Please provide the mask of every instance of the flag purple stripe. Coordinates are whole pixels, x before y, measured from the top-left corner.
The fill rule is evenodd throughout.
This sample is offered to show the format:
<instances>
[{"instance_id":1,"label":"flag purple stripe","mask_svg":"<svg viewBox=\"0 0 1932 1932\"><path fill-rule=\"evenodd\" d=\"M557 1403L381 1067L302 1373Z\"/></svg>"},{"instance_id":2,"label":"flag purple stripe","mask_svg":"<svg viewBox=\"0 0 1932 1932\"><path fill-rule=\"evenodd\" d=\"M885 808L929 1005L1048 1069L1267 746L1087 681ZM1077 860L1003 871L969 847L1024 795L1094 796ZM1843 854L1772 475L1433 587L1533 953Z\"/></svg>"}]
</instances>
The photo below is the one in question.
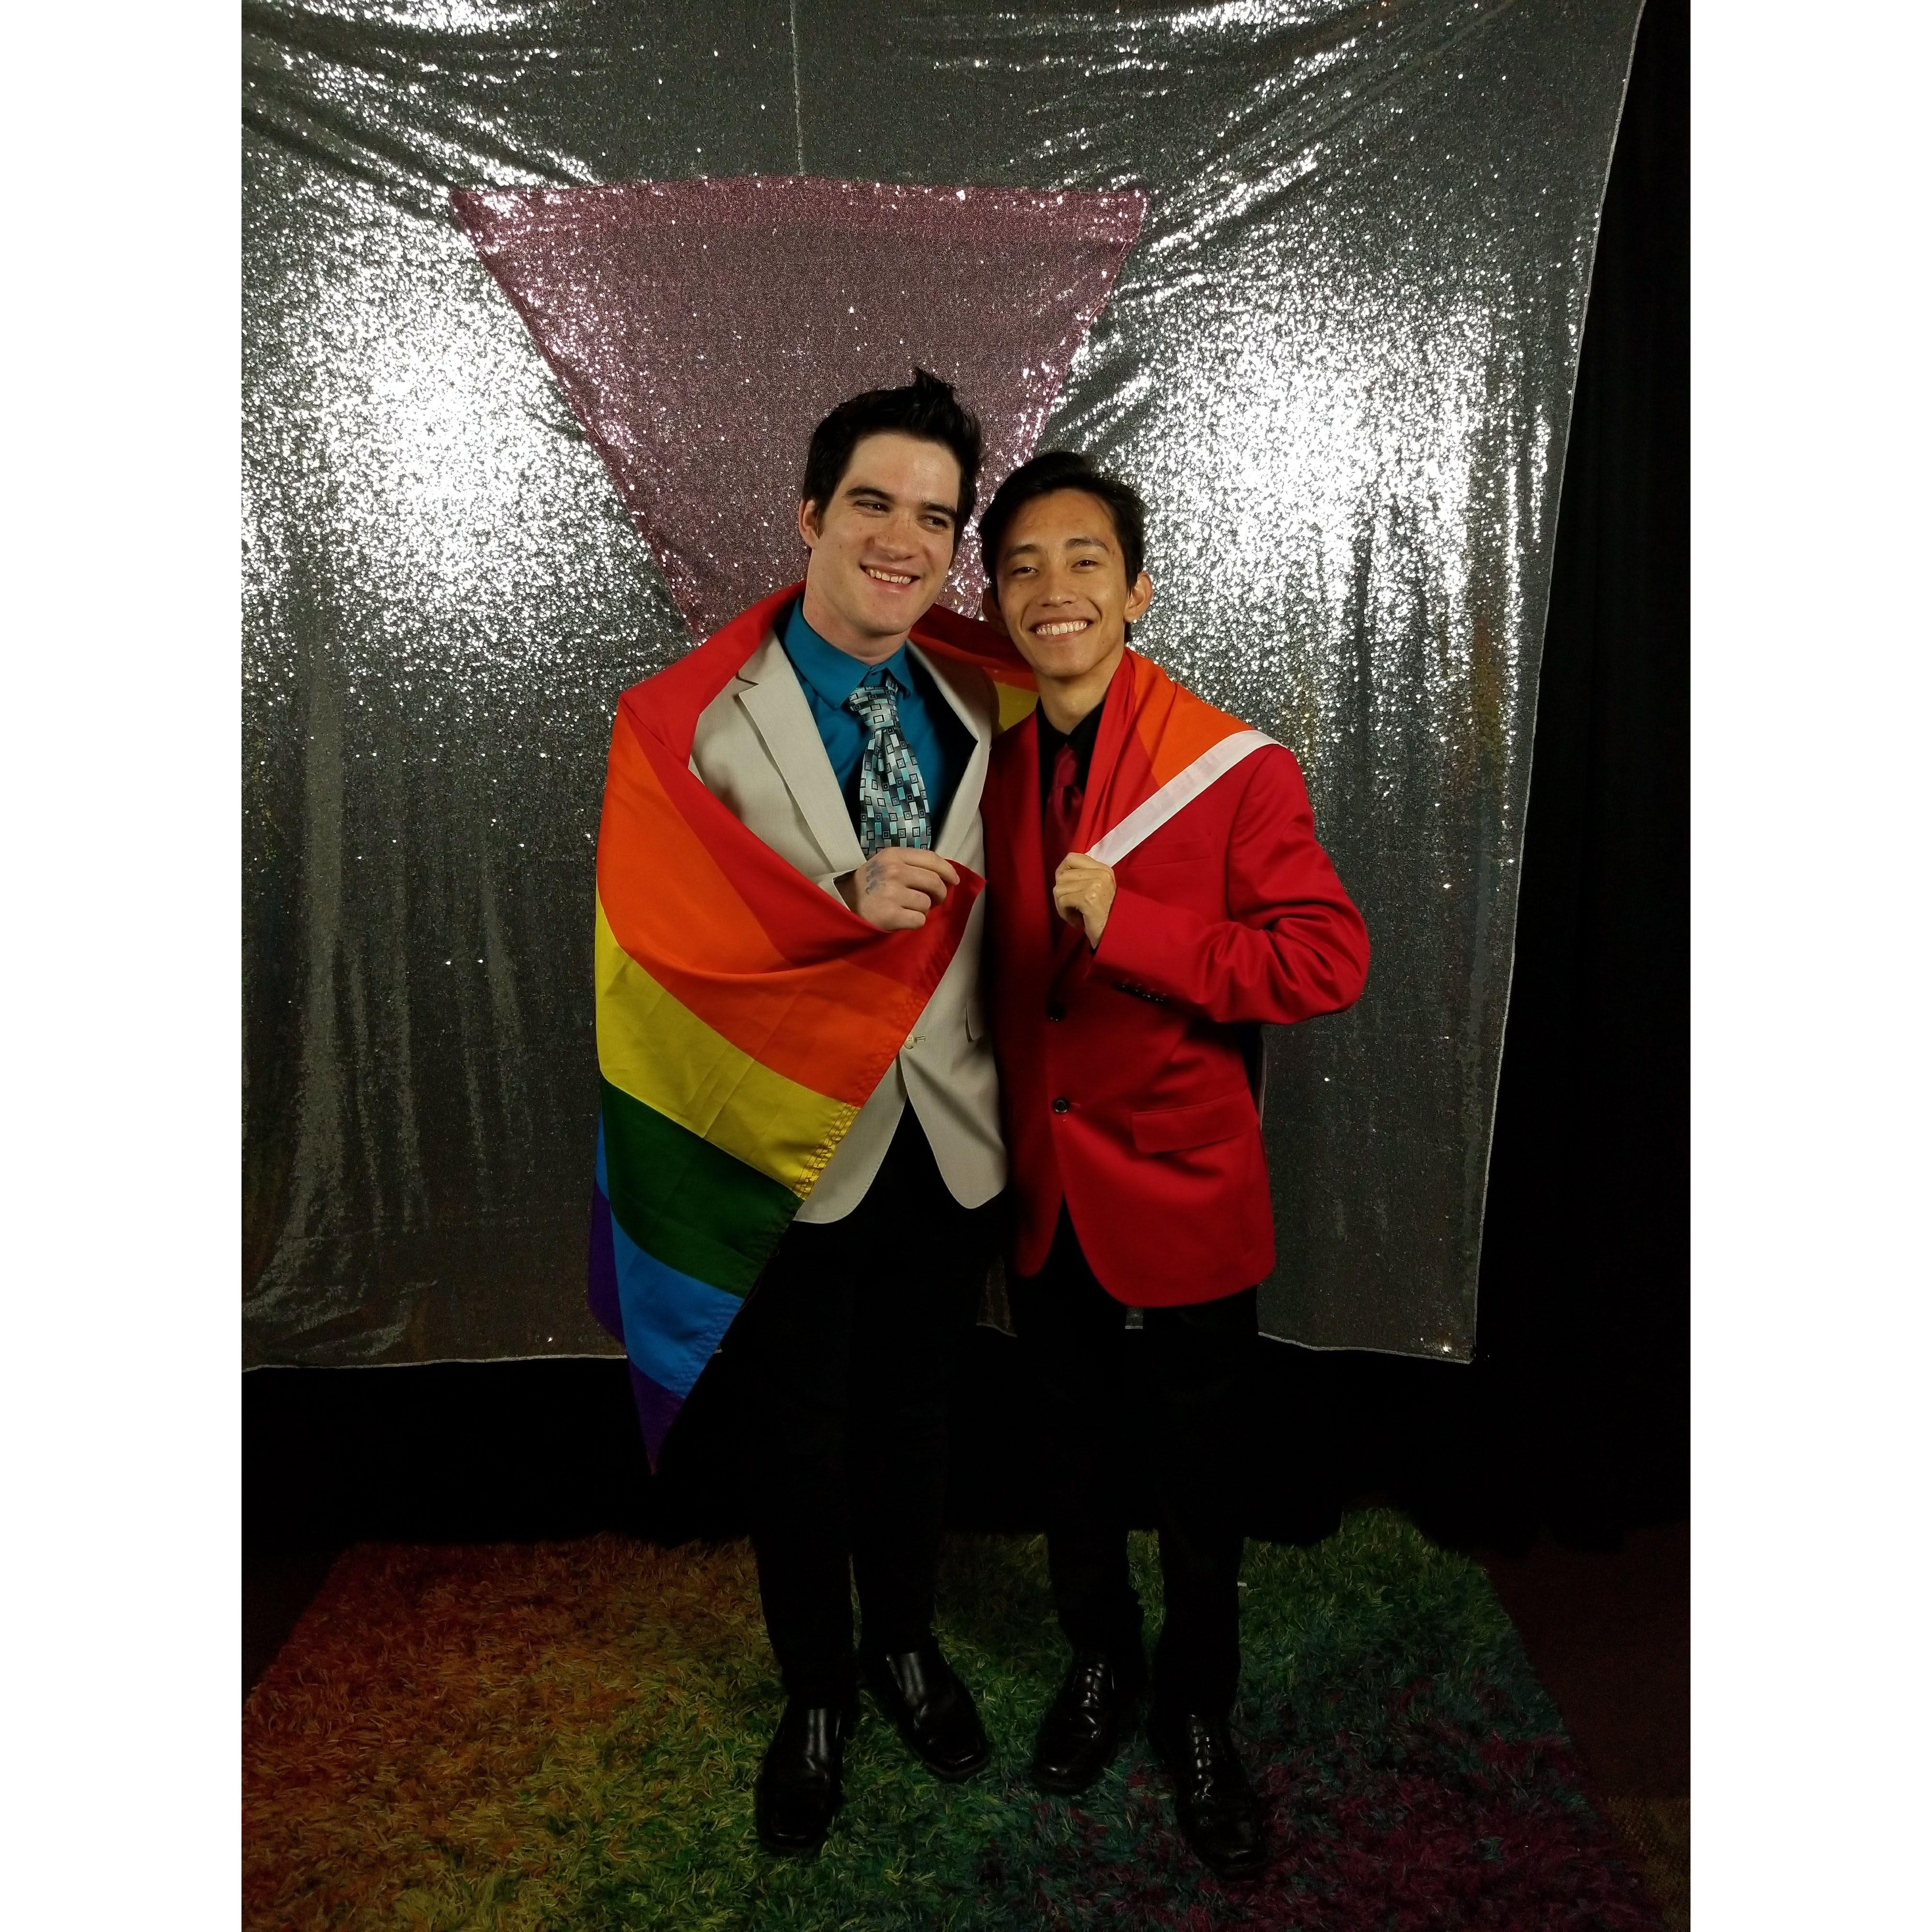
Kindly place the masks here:
<instances>
[{"instance_id":1,"label":"flag purple stripe","mask_svg":"<svg viewBox=\"0 0 1932 1932\"><path fill-rule=\"evenodd\" d=\"M630 1363L629 1366L632 1394L651 1468L656 1472L662 1446L672 1423L682 1406L682 1400L660 1385Z\"/></svg>"}]
</instances>

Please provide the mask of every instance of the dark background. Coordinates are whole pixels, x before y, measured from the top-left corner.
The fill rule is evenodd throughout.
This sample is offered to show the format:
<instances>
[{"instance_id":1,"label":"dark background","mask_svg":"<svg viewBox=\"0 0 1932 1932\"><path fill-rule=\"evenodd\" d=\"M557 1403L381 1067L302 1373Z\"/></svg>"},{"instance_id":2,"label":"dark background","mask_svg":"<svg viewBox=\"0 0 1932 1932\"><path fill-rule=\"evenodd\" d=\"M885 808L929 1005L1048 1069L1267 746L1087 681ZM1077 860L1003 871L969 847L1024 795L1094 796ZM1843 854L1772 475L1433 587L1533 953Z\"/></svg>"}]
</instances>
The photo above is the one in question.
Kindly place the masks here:
<instances>
[{"instance_id":1,"label":"dark background","mask_svg":"<svg viewBox=\"0 0 1932 1932\"><path fill-rule=\"evenodd\" d=\"M1652 0L1646 11L1604 212L1564 475L1534 750L1516 956L1488 1196L1476 1359L1472 1366L1268 1345L1249 1413L1253 1533L1302 1539L1324 1534L1346 1499L1373 1494L1397 1502L1444 1541L1521 1550L1546 1534L1576 1548L1611 1548L1628 1528L1684 1521L1688 1507L1688 14L1682 0ZM659 1479L646 1468L621 1360L548 1360L374 1369L256 1370L244 1378L244 1536L251 1559L250 1648L272 1647L332 1552L351 1540L555 1538L613 1527L659 1534L732 1528L736 1503L703 1448L729 1424L729 1386L704 1390ZM1036 1450L1010 1341L978 1330L959 1390L952 1515L959 1526L1032 1527Z\"/></svg>"}]
</instances>

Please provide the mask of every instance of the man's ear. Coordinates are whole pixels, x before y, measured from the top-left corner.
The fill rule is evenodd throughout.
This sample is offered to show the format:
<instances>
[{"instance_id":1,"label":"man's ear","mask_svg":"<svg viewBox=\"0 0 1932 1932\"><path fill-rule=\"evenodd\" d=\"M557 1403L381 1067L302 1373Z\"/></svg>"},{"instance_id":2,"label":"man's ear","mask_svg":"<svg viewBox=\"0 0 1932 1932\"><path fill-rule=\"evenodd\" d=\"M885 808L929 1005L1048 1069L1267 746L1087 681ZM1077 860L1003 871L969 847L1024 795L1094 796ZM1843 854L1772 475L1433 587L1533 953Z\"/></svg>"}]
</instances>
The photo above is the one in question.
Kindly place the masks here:
<instances>
[{"instance_id":1,"label":"man's ear","mask_svg":"<svg viewBox=\"0 0 1932 1932\"><path fill-rule=\"evenodd\" d=\"M1124 609L1125 619L1128 622L1137 622L1150 605L1154 593L1154 586L1148 574L1144 571L1138 575L1131 589Z\"/></svg>"},{"instance_id":2,"label":"man's ear","mask_svg":"<svg viewBox=\"0 0 1932 1932\"><path fill-rule=\"evenodd\" d=\"M821 534L820 524L817 512L817 506L808 500L802 499L799 503L797 520L800 536L808 550L814 549Z\"/></svg>"},{"instance_id":3,"label":"man's ear","mask_svg":"<svg viewBox=\"0 0 1932 1932\"><path fill-rule=\"evenodd\" d=\"M994 587L989 584L982 592L982 611L986 621L1002 636L1008 635Z\"/></svg>"}]
</instances>

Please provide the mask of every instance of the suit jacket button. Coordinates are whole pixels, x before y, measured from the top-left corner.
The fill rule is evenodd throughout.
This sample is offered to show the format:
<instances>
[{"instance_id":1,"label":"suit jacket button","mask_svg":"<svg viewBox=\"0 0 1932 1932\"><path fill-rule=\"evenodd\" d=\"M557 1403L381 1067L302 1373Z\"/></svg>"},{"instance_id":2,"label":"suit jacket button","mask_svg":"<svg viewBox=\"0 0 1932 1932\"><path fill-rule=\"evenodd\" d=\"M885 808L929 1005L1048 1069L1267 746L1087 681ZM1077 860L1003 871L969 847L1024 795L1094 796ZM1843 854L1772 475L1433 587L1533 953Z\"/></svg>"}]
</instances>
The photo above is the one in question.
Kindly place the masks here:
<instances>
[{"instance_id":1,"label":"suit jacket button","mask_svg":"<svg viewBox=\"0 0 1932 1932\"><path fill-rule=\"evenodd\" d=\"M1070 1110L1071 1101L1065 1096L1056 1096L1052 1102L1052 1111L1057 1114L1065 1114Z\"/></svg>"},{"instance_id":2,"label":"suit jacket button","mask_svg":"<svg viewBox=\"0 0 1932 1932\"><path fill-rule=\"evenodd\" d=\"M1066 1018L1066 1010L1064 1006L1058 1003L1049 1004L1046 1010L1046 1017L1051 1022L1061 1022Z\"/></svg>"}]
</instances>

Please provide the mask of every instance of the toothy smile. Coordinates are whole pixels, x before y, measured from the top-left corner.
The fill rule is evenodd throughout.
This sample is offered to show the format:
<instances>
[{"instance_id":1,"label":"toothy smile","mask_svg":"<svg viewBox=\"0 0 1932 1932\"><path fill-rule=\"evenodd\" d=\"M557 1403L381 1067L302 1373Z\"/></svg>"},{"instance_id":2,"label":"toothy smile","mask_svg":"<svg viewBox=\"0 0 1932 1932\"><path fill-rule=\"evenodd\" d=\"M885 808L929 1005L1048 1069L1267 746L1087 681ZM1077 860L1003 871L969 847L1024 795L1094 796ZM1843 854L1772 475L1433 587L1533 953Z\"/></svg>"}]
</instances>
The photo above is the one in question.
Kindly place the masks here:
<instances>
[{"instance_id":1,"label":"toothy smile","mask_svg":"<svg viewBox=\"0 0 1932 1932\"><path fill-rule=\"evenodd\" d=\"M874 580L895 587L908 587L916 581L915 578L910 574L890 572L872 566L861 566L863 572Z\"/></svg>"},{"instance_id":2,"label":"toothy smile","mask_svg":"<svg viewBox=\"0 0 1932 1932\"><path fill-rule=\"evenodd\" d=\"M1041 624L1032 627L1034 634L1043 638L1062 637L1077 634L1090 627L1090 620L1067 620Z\"/></svg>"}]
</instances>

